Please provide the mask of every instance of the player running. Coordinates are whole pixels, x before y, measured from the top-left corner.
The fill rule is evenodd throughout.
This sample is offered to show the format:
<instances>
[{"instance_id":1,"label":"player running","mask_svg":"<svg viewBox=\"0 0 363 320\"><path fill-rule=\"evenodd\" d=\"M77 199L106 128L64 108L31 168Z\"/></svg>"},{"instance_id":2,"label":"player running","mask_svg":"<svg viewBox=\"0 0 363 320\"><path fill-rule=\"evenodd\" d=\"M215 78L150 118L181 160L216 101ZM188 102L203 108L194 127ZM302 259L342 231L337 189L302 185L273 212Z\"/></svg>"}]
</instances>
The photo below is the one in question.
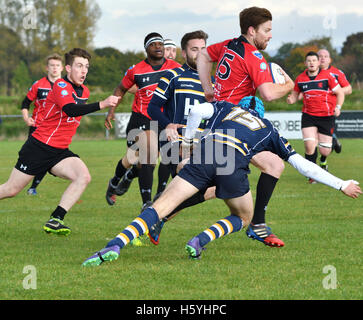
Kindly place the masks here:
<instances>
[{"instance_id":1,"label":"player running","mask_svg":"<svg viewBox=\"0 0 363 320\"><path fill-rule=\"evenodd\" d=\"M327 158L331 152L332 148L332 135L334 131L334 125L335 117L339 117L341 107L344 102L344 95L343 91L335 77L326 70L319 69L319 55L315 52L311 51L306 54L305 63L307 69L298 76L295 81L295 87L293 91L287 98L287 103L292 104L297 102L300 93L303 93L303 105L301 121L301 126L305 149L305 158L315 163L317 159L317 147L319 147L319 151L321 155L320 164L323 169L327 170ZM332 99L330 95L334 95L336 98ZM308 182L314 183L313 179Z\"/></svg>"},{"instance_id":2,"label":"player running","mask_svg":"<svg viewBox=\"0 0 363 320\"><path fill-rule=\"evenodd\" d=\"M21 108L23 119L25 123L29 126L29 136L33 133L42 121L42 113L46 99L49 93L52 88L55 81L61 78L61 74L63 70L62 59L60 55L56 54L52 54L47 57L46 61L47 63L46 68L47 72L47 76L42 78L37 81L32 85L22 103ZM44 177L46 173L46 171L34 177L31 186L27 191L27 194L32 195L37 195L36 189ZM31 116L29 116L29 112L30 106L33 101L34 103L34 107L33 112Z\"/></svg>"},{"instance_id":3,"label":"player running","mask_svg":"<svg viewBox=\"0 0 363 320\"><path fill-rule=\"evenodd\" d=\"M114 205L116 200L116 194L121 195L126 192L133 178L124 179L118 188L120 181L132 166L140 163L140 167L134 175L137 174L139 178L139 185L142 202L142 206L151 204L151 192L153 181L153 174L154 168L158 154L158 134L151 126L151 119L147 112L148 106L159 80L164 74L166 70L172 69L181 66L177 62L164 58L164 41L161 35L157 33L149 33L144 40L144 47L148 57L128 70L118 86L114 91L114 95L119 96L121 101L127 90L137 84L137 89L132 108L132 114L127 127L126 132L128 137L127 144L128 148L126 154L118 163L115 169L115 174L109 181L106 193L106 200L109 205ZM114 118L115 107L110 109L105 122L106 129L112 128L111 122ZM141 160L140 154L144 155Z\"/></svg>"},{"instance_id":4,"label":"player running","mask_svg":"<svg viewBox=\"0 0 363 320\"><path fill-rule=\"evenodd\" d=\"M278 99L284 96L292 90L294 84L288 75L284 73L286 83L282 85L273 83L267 62L259 50L264 50L272 37L272 16L269 10L263 8L252 7L242 10L239 16L240 20L241 36L208 46L198 55L197 64L199 75L207 100L227 101L236 104L246 96L254 96L257 90L264 101L270 101ZM256 190L255 210L252 221L246 233L248 237L258 240L271 247L284 247L284 242L272 233L265 220L265 212L274 189L284 169L284 163L279 157L270 152L260 152L250 162L261 171ZM212 69L213 62L217 62L214 89L210 81L210 73Z\"/></svg>"},{"instance_id":5,"label":"player running","mask_svg":"<svg viewBox=\"0 0 363 320\"><path fill-rule=\"evenodd\" d=\"M331 65L331 59L329 51L325 49L322 49L317 52L319 57L320 64L320 68L329 72L336 78L341 87L343 91L344 95L350 95L352 92L352 88L343 71ZM334 132L332 136L333 140L332 141L332 148L336 153L340 153L342 149L342 146ZM333 101L333 105L335 103L334 100L337 97L334 95L330 95L330 97Z\"/></svg>"},{"instance_id":6,"label":"player running","mask_svg":"<svg viewBox=\"0 0 363 320\"><path fill-rule=\"evenodd\" d=\"M202 119L209 120L209 124L199 145L194 151L190 160L172 181L160 197L152 206L146 209L102 249L84 261L82 266L97 266L106 261L116 260L119 256L120 250L136 237L145 233L160 219L166 216L181 203L199 191L205 189L214 184L216 185L216 196L224 200L231 213L189 241L186 246L189 257L193 259L199 259L203 250L208 243L223 236L239 231L250 223L253 213L253 202L247 176L249 172L248 165L254 155L265 150L273 152L289 163L302 174L343 192L347 196L357 198L362 192L357 182L352 180L344 181L334 176L296 153L287 140L280 136L269 120L261 118L255 110L242 108L227 102L204 103L191 109L188 119L184 142L188 149ZM224 163L220 162L220 151L227 155L227 159ZM212 154L206 150L215 150Z\"/></svg>"},{"instance_id":7,"label":"player running","mask_svg":"<svg viewBox=\"0 0 363 320\"><path fill-rule=\"evenodd\" d=\"M53 88L48 95L43 112L43 120L34 132L29 137L19 152L19 158L7 182L0 186L0 199L14 197L37 175L46 171L57 177L70 180L70 183L62 196L58 206L52 213L50 218L43 228L47 233L54 233L60 235L67 235L71 232L70 228L64 225L63 221L66 214L78 200L91 180L90 174L84 162L68 148L79 125L83 115L117 105L118 97L111 96L100 102L86 104L89 94L88 88L83 84L87 75L91 56L86 50L76 48L65 54L65 66L67 74L63 79L59 79L54 83Z\"/></svg>"}]
</instances>

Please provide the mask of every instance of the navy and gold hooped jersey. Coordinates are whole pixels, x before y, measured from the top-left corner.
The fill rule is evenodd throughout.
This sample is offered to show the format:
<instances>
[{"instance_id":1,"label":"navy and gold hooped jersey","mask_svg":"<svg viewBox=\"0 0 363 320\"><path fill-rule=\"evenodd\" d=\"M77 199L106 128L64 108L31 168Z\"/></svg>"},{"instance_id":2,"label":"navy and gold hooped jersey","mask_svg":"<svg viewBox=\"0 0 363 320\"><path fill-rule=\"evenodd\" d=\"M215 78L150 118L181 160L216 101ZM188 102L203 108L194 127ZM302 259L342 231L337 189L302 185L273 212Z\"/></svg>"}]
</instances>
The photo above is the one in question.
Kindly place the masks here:
<instances>
[{"instance_id":1,"label":"navy and gold hooped jersey","mask_svg":"<svg viewBox=\"0 0 363 320\"><path fill-rule=\"evenodd\" d=\"M169 70L162 76L156 89L155 89L153 97L150 103L154 108L158 107L161 109L163 106L163 113L164 117L152 120L158 120L161 127L165 127L170 123L186 124L186 122L190 108L197 104L206 102L204 93L197 71L191 68L186 63L180 68Z\"/></svg>"},{"instance_id":2,"label":"navy and gold hooped jersey","mask_svg":"<svg viewBox=\"0 0 363 320\"><path fill-rule=\"evenodd\" d=\"M215 109L214 115L210 118L207 126L203 133L202 142L205 143L211 141L224 144L234 148L240 152L243 156L241 161L247 161L246 166L253 156L259 152L264 151L270 151L276 154L285 161L292 155L296 153L287 140L281 136L268 119L261 118L252 110L248 110L224 101L212 103Z\"/></svg>"}]
</instances>

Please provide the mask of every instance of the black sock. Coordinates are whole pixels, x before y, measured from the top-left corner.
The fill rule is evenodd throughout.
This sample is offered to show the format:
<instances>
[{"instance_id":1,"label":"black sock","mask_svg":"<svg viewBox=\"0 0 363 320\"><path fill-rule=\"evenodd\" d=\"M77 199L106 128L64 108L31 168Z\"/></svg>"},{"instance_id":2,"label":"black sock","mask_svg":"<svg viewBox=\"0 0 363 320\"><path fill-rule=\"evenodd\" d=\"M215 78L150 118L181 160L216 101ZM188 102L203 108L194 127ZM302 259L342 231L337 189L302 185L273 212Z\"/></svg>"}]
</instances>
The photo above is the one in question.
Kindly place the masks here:
<instances>
[{"instance_id":1,"label":"black sock","mask_svg":"<svg viewBox=\"0 0 363 320\"><path fill-rule=\"evenodd\" d=\"M185 208L196 205L205 201L204 196L204 192L202 192L198 191L198 192L183 202L168 215L165 217L168 218L175 213Z\"/></svg>"},{"instance_id":2,"label":"black sock","mask_svg":"<svg viewBox=\"0 0 363 320\"><path fill-rule=\"evenodd\" d=\"M322 155L320 158L320 162L325 162L327 158L327 157Z\"/></svg>"},{"instance_id":3,"label":"black sock","mask_svg":"<svg viewBox=\"0 0 363 320\"><path fill-rule=\"evenodd\" d=\"M160 162L158 170L158 184L157 193L163 192L164 191L168 181L170 175L170 171L169 166L164 164L161 162Z\"/></svg>"},{"instance_id":4,"label":"black sock","mask_svg":"<svg viewBox=\"0 0 363 320\"><path fill-rule=\"evenodd\" d=\"M57 206L57 207L51 215L51 218L56 218L62 220L63 220L65 215L68 212L65 209L59 206Z\"/></svg>"},{"instance_id":5,"label":"black sock","mask_svg":"<svg viewBox=\"0 0 363 320\"><path fill-rule=\"evenodd\" d=\"M142 199L143 204L147 202L147 201L151 201L151 196L153 181L153 176L154 166L149 164L143 164L139 170L139 179L138 177L139 182L139 186L140 192Z\"/></svg>"},{"instance_id":6,"label":"black sock","mask_svg":"<svg viewBox=\"0 0 363 320\"><path fill-rule=\"evenodd\" d=\"M256 191L256 198L254 211L254 215L252 221L253 224L258 224L265 223L265 214L269 200L270 200L278 179L270 175L265 173L261 173L257 186Z\"/></svg>"},{"instance_id":7,"label":"black sock","mask_svg":"<svg viewBox=\"0 0 363 320\"><path fill-rule=\"evenodd\" d=\"M37 188L37 187L40 183L46 174L48 172L46 171L42 173L35 176L32 183L31 188Z\"/></svg>"},{"instance_id":8,"label":"black sock","mask_svg":"<svg viewBox=\"0 0 363 320\"><path fill-rule=\"evenodd\" d=\"M127 171L126 176L127 179L130 180L134 179L134 178L138 177L138 173L139 169L138 169L137 165L133 165L131 169L132 170Z\"/></svg>"},{"instance_id":9,"label":"black sock","mask_svg":"<svg viewBox=\"0 0 363 320\"><path fill-rule=\"evenodd\" d=\"M309 155L305 153L305 158L310 161L314 163L316 163L318 153L317 152L317 148L316 148L314 153L310 155Z\"/></svg>"},{"instance_id":10,"label":"black sock","mask_svg":"<svg viewBox=\"0 0 363 320\"><path fill-rule=\"evenodd\" d=\"M127 170L128 169L124 167L122 163L122 158L118 163L115 170L115 175L112 179L111 181L112 185L117 186L119 182L126 172Z\"/></svg>"}]
</instances>

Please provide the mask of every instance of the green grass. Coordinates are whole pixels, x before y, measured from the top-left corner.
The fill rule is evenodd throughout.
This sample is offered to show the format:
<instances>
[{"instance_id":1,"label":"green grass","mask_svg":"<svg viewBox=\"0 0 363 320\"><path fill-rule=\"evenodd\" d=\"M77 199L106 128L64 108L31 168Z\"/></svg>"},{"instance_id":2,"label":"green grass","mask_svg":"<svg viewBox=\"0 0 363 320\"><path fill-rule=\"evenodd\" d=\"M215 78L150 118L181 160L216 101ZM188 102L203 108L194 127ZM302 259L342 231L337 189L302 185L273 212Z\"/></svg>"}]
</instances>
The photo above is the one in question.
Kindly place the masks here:
<instances>
[{"instance_id":1,"label":"green grass","mask_svg":"<svg viewBox=\"0 0 363 320\"><path fill-rule=\"evenodd\" d=\"M39 195L35 197L26 196L25 190L13 199L5 199L0 202L1 265L0 272L0 299L51 299L117 299L126 300L159 299L215 300L274 299L362 299L362 240L363 204L362 198L354 200L346 197L340 192L319 184L311 185L287 164L269 205L267 220L273 231L287 244L282 248L270 248L247 238L244 230L213 242L209 244L200 261L189 260L183 248L188 240L229 213L222 200L214 200L186 210L165 225L159 246L137 247L128 246L122 250L118 260L95 268L81 267L82 262L94 252L100 249L134 219L139 214L141 203L137 182L133 182L130 191L119 199L114 207L107 206L104 196L108 180L113 175L115 166L126 146L125 140L112 141L75 141L70 148L87 163L93 179L80 200L67 215L65 221L73 230L69 237L59 237L44 233L41 228L57 204L63 191L67 185L66 181L47 175L38 189ZM345 179L353 178L363 182L363 140L342 139L343 151L338 155L334 153L328 160L331 172ZM22 141L0 141L0 182L6 181L17 158L17 153L22 145ZM337 273L337 289L324 289L322 282L327 275L323 273L323 268L328 265L335 266ZM28 265L35 266L37 281L35 290L23 288L24 273L23 268ZM251 166L250 184L254 194L259 172ZM297 150L302 153L302 141L291 141Z\"/></svg>"}]
</instances>

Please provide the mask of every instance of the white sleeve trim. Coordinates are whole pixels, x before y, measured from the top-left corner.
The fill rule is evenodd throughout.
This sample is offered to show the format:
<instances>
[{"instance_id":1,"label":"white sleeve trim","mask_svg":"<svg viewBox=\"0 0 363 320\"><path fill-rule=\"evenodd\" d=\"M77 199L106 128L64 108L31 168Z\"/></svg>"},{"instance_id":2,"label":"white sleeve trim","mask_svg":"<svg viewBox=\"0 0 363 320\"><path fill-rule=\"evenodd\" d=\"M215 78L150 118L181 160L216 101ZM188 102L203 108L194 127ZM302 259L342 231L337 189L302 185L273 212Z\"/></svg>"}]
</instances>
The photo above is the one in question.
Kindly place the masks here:
<instances>
[{"instance_id":1,"label":"white sleeve trim","mask_svg":"<svg viewBox=\"0 0 363 320\"><path fill-rule=\"evenodd\" d=\"M297 153L289 157L288 162L300 173L305 176L313 179L318 182L322 183L335 189L340 190L345 182L341 178L336 177L312 162L307 160Z\"/></svg>"}]
</instances>

